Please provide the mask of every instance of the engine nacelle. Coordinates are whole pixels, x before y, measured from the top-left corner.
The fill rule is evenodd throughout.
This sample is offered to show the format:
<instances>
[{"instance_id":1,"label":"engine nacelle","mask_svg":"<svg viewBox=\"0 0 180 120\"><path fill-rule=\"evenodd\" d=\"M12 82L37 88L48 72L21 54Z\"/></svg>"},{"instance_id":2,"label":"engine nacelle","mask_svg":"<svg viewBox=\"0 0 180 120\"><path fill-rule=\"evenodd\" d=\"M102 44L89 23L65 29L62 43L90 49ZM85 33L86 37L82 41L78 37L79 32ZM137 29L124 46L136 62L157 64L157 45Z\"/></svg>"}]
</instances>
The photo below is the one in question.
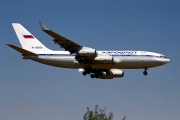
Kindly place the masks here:
<instances>
[{"instance_id":1,"label":"engine nacelle","mask_svg":"<svg viewBox=\"0 0 180 120\"><path fill-rule=\"evenodd\" d=\"M76 53L77 55L82 56L88 56L95 57L97 53L96 54L96 50L91 48L85 47L84 47L77 52Z\"/></svg>"},{"instance_id":2,"label":"engine nacelle","mask_svg":"<svg viewBox=\"0 0 180 120\"><path fill-rule=\"evenodd\" d=\"M94 60L95 63L111 63L111 64L115 63L119 63L120 61L120 60L113 58L115 57L109 56L97 56Z\"/></svg>"},{"instance_id":3,"label":"engine nacelle","mask_svg":"<svg viewBox=\"0 0 180 120\"><path fill-rule=\"evenodd\" d=\"M110 69L110 70L105 72L105 71L98 74L98 78L103 79L107 79L120 78L124 77L124 71L117 69Z\"/></svg>"}]
</instances>

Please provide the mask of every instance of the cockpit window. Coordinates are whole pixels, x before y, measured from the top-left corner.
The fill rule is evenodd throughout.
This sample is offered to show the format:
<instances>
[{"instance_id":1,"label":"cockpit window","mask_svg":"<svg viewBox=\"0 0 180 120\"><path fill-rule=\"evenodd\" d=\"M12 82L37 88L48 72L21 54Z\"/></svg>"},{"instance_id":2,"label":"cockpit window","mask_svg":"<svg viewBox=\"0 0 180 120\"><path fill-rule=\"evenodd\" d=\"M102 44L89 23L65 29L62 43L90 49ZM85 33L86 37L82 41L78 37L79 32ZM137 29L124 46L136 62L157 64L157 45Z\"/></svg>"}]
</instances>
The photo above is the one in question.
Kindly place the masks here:
<instances>
[{"instance_id":1,"label":"cockpit window","mask_svg":"<svg viewBox=\"0 0 180 120\"><path fill-rule=\"evenodd\" d=\"M168 58L163 55L161 55L160 58Z\"/></svg>"}]
</instances>

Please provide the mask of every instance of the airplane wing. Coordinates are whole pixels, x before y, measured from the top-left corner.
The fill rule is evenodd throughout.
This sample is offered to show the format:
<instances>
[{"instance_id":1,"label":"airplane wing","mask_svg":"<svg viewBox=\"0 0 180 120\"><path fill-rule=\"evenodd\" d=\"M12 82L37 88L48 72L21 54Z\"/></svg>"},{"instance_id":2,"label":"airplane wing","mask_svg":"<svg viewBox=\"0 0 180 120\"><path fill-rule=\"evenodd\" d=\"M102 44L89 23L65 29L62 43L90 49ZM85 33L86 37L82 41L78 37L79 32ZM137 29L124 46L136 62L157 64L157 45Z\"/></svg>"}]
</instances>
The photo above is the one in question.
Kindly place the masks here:
<instances>
[{"instance_id":1,"label":"airplane wing","mask_svg":"<svg viewBox=\"0 0 180 120\"><path fill-rule=\"evenodd\" d=\"M68 51L72 54L75 53L81 49L82 49L82 46L64 37L60 35L53 31L46 28L41 21L38 21L42 30L43 31L55 39L53 41L56 43L54 44L58 44L67 51Z\"/></svg>"}]
</instances>

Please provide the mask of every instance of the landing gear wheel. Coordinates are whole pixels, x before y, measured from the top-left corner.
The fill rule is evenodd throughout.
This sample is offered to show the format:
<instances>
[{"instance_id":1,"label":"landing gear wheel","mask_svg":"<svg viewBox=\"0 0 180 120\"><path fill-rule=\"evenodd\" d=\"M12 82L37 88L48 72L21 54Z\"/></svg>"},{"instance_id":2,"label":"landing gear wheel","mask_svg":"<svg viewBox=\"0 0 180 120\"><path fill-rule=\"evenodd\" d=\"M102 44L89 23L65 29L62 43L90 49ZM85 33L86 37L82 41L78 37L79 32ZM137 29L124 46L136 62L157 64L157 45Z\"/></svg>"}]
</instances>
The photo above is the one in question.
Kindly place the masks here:
<instances>
[{"instance_id":1,"label":"landing gear wheel","mask_svg":"<svg viewBox=\"0 0 180 120\"><path fill-rule=\"evenodd\" d=\"M86 67L84 68L87 74L90 74L92 69L90 67Z\"/></svg>"},{"instance_id":2,"label":"landing gear wheel","mask_svg":"<svg viewBox=\"0 0 180 120\"><path fill-rule=\"evenodd\" d=\"M98 75L96 74L93 75L95 76L93 77L98 78Z\"/></svg>"},{"instance_id":3,"label":"landing gear wheel","mask_svg":"<svg viewBox=\"0 0 180 120\"><path fill-rule=\"evenodd\" d=\"M85 72L81 73L85 76L87 75L87 72Z\"/></svg>"},{"instance_id":4,"label":"landing gear wheel","mask_svg":"<svg viewBox=\"0 0 180 120\"><path fill-rule=\"evenodd\" d=\"M142 73L146 76L148 74L146 70Z\"/></svg>"},{"instance_id":5,"label":"landing gear wheel","mask_svg":"<svg viewBox=\"0 0 180 120\"><path fill-rule=\"evenodd\" d=\"M91 74L90 77L93 78L95 77L94 74Z\"/></svg>"}]
</instances>

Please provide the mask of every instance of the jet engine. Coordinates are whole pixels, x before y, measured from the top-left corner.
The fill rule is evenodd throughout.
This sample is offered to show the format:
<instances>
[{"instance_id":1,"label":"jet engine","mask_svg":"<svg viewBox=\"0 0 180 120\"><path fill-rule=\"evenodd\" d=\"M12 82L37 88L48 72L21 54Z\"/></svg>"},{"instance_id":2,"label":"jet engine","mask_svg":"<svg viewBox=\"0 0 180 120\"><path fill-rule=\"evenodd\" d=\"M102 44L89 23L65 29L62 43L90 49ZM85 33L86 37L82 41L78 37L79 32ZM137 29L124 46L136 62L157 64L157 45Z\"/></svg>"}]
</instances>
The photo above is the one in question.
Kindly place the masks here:
<instances>
[{"instance_id":1,"label":"jet engine","mask_svg":"<svg viewBox=\"0 0 180 120\"><path fill-rule=\"evenodd\" d=\"M86 47L84 47L77 52L76 53L77 55L81 56L94 57L92 58L96 57L96 53L97 54L95 49L90 48Z\"/></svg>"},{"instance_id":2,"label":"jet engine","mask_svg":"<svg viewBox=\"0 0 180 120\"><path fill-rule=\"evenodd\" d=\"M108 71L103 71L99 73L96 75L94 76L101 79L107 79L120 78L124 77L124 71L117 69L111 69Z\"/></svg>"},{"instance_id":3,"label":"jet engine","mask_svg":"<svg viewBox=\"0 0 180 120\"><path fill-rule=\"evenodd\" d=\"M86 70L81 68L80 70L79 68L79 72L80 72L84 75L86 75L92 73L90 76L92 78L108 79L119 78L125 77L124 76L124 71L117 69L111 69L107 70L109 69L104 70L100 70L86 69Z\"/></svg>"}]
</instances>

